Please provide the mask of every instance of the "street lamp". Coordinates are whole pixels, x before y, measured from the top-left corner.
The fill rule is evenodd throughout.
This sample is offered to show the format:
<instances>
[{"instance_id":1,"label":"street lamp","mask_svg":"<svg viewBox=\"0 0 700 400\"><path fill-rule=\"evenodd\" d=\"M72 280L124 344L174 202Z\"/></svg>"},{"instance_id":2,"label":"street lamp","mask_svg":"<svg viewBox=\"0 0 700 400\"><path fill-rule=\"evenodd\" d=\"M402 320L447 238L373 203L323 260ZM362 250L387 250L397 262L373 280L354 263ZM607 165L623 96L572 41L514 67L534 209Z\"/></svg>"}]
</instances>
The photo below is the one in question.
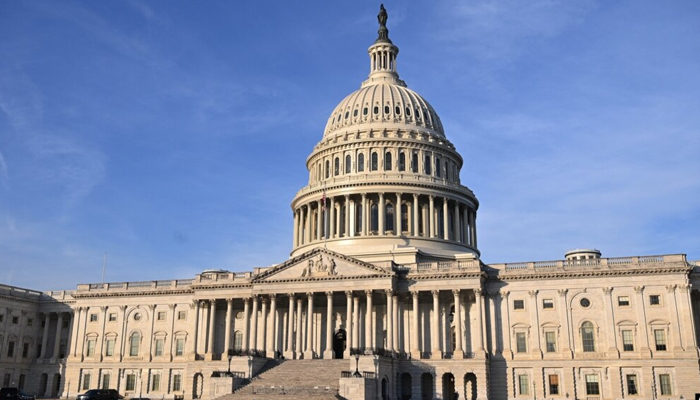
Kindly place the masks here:
<instances>
[{"instance_id":1,"label":"street lamp","mask_svg":"<svg viewBox=\"0 0 700 400\"><path fill-rule=\"evenodd\" d=\"M356 378L361 378L362 376L360 372L359 371L359 361L360 357L359 353L357 353L355 354L356 364L356 370L353 375Z\"/></svg>"},{"instance_id":2,"label":"street lamp","mask_svg":"<svg viewBox=\"0 0 700 400\"><path fill-rule=\"evenodd\" d=\"M252 379L252 363L253 357L252 355L248 355L248 363L249 375L249 379Z\"/></svg>"},{"instance_id":3,"label":"street lamp","mask_svg":"<svg viewBox=\"0 0 700 400\"><path fill-rule=\"evenodd\" d=\"M533 392L534 400L537 400L536 395L536 383L533 378L532 386L533 384Z\"/></svg>"},{"instance_id":4,"label":"street lamp","mask_svg":"<svg viewBox=\"0 0 700 400\"><path fill-rule=\"evenodd\" d=\"M143 398L142 397L142 369L139 369L138 373L139 379L139 399Z\"/></svg>"},{"instance_id":5,"label":"street lamp","mask_svg":"<svg viewBox=\"0 0 700 400\"><path fill-rule=\"evenodd\" d=\"M228 363L228 369L227 374L230 378L231 374L231 363L233 356L233 349L228 349L228 355L227 353Z\"/></svg>"}]
</instances>

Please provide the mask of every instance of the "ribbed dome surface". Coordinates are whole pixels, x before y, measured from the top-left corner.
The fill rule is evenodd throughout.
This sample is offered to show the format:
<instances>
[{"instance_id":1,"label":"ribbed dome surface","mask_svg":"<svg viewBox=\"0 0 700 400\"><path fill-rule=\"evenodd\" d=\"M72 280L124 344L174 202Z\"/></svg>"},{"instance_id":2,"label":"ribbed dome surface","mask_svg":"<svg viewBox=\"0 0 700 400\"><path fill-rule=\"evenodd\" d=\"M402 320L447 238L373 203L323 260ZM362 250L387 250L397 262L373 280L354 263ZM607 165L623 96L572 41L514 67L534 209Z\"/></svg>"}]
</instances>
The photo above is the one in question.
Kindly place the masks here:
<instances>
[{"instance_id":1,"label":"ribbed dome surface","mask_svg":"<svg viewBox=\"0 0 700 400\"><path fill-rule=\"evenodd\" d=\"M334 110L327 123L324 133L324 137L339 131L358 127L376 124L376 127L385 126L389 123L410 125L406 128L420 128L429 130L442 137L445 136L441 122L432 106L422 97L415 92L399 84L391 83L380 83L364 86L346 97Z\"/></svg>"}]
</instances>

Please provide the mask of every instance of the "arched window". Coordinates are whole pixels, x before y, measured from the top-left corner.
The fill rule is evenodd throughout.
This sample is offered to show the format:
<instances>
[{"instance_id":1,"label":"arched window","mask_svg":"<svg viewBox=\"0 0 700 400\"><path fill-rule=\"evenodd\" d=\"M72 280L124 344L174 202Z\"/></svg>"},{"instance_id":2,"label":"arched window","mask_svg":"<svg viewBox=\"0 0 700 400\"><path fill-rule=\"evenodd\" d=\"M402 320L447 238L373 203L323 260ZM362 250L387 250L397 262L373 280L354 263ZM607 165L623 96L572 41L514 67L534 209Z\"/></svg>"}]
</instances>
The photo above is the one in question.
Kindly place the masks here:
<instances>
[{"instance_id":1,"label":"arched window","mask_svg":"<svg viewBox=\"0 0 700 400\"><path fill-rule=\"evenodd\" d=\"M438 157L436 157L435 162L435 173L437 177L440 177L441 175L441 169L440 158Z\"/></svg>"},{"instance_id":2,"label":"arched window","mask_svg":"<svg viewBox=\"0 0 700 400\"><path fill-rule=\"evenodd\" d=\"M133 356L137 356L139 355L139 351L141 336L139 332L134 332L130 337L130 342L129 340L130 345L129 350L129 355L133 357Z\"/></svg>"},{"instance_id":3,"label":"arched window","mask_svg":"<svg viewBox=\"0 0 700 400\"><path fill-rule=\"evenodd\" d=\"M399 155L399 162L398 167L399 171L405 171L406 157L404 152L401 152Z\"/></svg>"},{"instance_id":4,"label":"arched window","mask_svg":"<svg viewBox=\"0 0 700 400\"><path fill-rule=\"evenodd\" d=\"M386 152L385 155L385 160L384 165L385 163L384 170L387 171L391 171L392 169L392 155L390 152Z\"/></svg>"},{"instance_id":5,"label":"arched window","mask_svg":"<svg viewBox=\"0 0 700 400\"><path fill-rule=\"evenodd\" d=\"M339 175L340 171L340 160L337 156L334 161L334 174L335 176Z\"/></svg>"},{"instance_id":6,"label":"arched window","mask_svg":"<svg viewBox=\"0 0 700 400\"><path fill-rule=\"evenodd\" d=\"M376 171L378 168L378 154L375 152L374 151L371 155L371 171Z\"/></svg>"},{"instance_id":7,"label":"arched window","mask_svg":"<svg viewBox=\"0 0 700 400\"><path fill-rule=\"evenodd\" d=\"M425 167L425 174L430 175L431 175L431 159L430 155L426 155L425 158L424 169Z\"/></svg>"},{"instance_id":8,"label":"arched window","mask_svg":"<svg viewBox=\"0 0 700 400\"><path fill-rule=\"evenodd\" d=\"M328 179L330 174L330 165L329 160L326 160L325 165L325 178Z\"/></svg>"},{"instance_id":9,"label":"arched window","mask_svg":"<svg viewBox=\"0 0 700 400\"><path fill-rule=\"evenodd\" d=\"M360 153L358 156L357 169L358 172L363 172L364 170L365 158L363 153Z\"/></svg>"},{"instance_id":10,"label":"arched window","mask_svg":"<svg viewBox=\"0 0 700 400\"><path fill-rule=\"evenodd\" d=\"M347 174L351 173L351 155L347 154L345 158L345 173Z\"/></svg>"},{"instance_id":11,"label":"arched window","mask_svg":"<svg viewBox=\"0 0 700 400\"><path fill-rule=\"evenodd\" d=\"M448 179L449 179L450 175L450 165L448 161L446 160L444 164L445 168L445 178Z\"/></svg>"},{"instance_id":12,"label":"arched window","mask_svg":"<svg viewBox=\"0 0 700 400\"><path fill-rule=\"evenodd\" d=\"M363 228L363 211L364 211L361 203L359 204L356 203L355 210L355 219L356 217L355 230L357 233L362 232Z\"/></svg>"},{"instance_id":13,"label":"arched window","mask_svg":"<svg viewBox=\"0 0 700 400\"><path fill-rule=\"evenodd\" d=\"M412 172L417 173L418 173L419 166L418 165L419 161L418 160L418 155L417 153L413 153L412 156L412 161L411 168Z\"/></svg>"},{"instance_id":14,"label":"arched window","mask_svg":"<svg viewBox=\"0 0 700 400\"><path fill-rule=\"evenodd\" d=\"M410 231L409 227L408 208L407 204L402 204L401 207L401 225L403 230Z\"/></svg>"},{"instance_id":15,"label":"arched window","mask_svg":"<svg viewBox=\"0 0 700 400\"><path fill-rule=\"evenodd\" d=\"M591 322L587 321L581 325L581 331L583 350L585 352L595 352L595 343L594 330L594 326Z\"/></svg>"},{"instance_id":16,"label":"arched window","mask_svg":"<svg viewBox=\"0 0 700 400\"><path fill-rule=\"evenodd\" d=\"M385 229L388 231L394 231L394 223L395 219L394 212L394 206L390 203L389 202L386 206L385 211Z\"/></svg>"},{"instance_id":17,"label":"arched window","mask_svg":"<svg viewBox=\"0 0 700 400\"><path fill-rule=\"evenodd\" d=\"M236 350L240 350L242 349L243 335L241 331L236 331L234 334L234 349Z\"/></svg>"},{"instance_id":18,"label":"arched window","mask_svg":"<svg viewBox=\"0 0 700 400\"><path fill-rule=\"evenodd\" d=\"M370 229L375 232L378 231L378 205L374 202L371 206L371 218Z\"/></svg>"}]
</instances>

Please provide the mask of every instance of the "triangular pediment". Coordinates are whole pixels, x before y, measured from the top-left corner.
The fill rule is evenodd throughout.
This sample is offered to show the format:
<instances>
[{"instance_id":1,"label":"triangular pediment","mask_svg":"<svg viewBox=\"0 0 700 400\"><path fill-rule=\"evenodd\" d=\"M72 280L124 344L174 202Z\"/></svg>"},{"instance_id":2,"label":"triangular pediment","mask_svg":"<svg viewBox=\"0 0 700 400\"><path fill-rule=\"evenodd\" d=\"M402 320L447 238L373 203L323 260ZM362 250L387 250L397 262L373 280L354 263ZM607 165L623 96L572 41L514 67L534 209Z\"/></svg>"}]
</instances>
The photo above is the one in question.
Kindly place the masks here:
<instances>
[{"instance_id":1,"label":"triangular pediment","mask_svg":"<svg viewBox=\"0 0 700 400\"><path fill-rule=\"evenodd\" d=\"M265 271L253 278L253 282L300 281L334 280L343 279L380 277L384 278L393 276L393 272L363 261L322 248L316 248Z\"/></svg>"}]
</instances>

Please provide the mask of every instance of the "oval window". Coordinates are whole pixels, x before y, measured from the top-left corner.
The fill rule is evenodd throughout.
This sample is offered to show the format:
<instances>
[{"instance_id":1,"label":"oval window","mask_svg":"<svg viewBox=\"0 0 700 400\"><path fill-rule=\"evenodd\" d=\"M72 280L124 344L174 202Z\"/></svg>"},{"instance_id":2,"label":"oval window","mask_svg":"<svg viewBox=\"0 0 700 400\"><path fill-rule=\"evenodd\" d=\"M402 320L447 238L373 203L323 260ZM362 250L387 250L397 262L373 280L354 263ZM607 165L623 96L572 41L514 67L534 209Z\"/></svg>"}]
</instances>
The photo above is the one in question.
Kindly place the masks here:
<instances>
[{"instance_id":1,"label":"oval window","mask_svg":"<svg viewBox=\"0 0 700 400\"><path fill-rule=\"evenodd\" d=\"M358 113L358 111L356 108L353 113L353 117L357 117Z\"/></svg>"},{"instance_id":2,"label":"oval window","mask_svg":"<svg viewBox=\"0 0 700 400\"><path fill-rule=\"evenodd\" d=\"M384 108L384 112L385 114L389 114L390 112L390 108L387 104Z\"/></svg>"},{"instance_id":3,"label":"oval window","mask_svg":"<svg viewBox=\"0 0 700 400\"><path fill-rule=\"evenodd\" d=\"M349 111L346 111L345 115L345 119L347 119L349 116Z\"/></svg>"},{"instance_id":4,"label":"oval window","mask_svg":"<svg viewBox=\"0 0 700 400\"><path fill-rule=\"evenodd\" d=\"M580 305L585 308L588 308L590 305L591 304L589 299L584 297L580 301Z\"/></svg>"},{"instance_id":5,"label":"oval window","mask_svg":"<svg viewBox=\"0 0 700 400\"><path fill-rule=\"evenodd\" d=\"M398 104L395 108L395 113L396 115L400 115L401 111L400 105L399 107Z\"/></svg>"},{"instance_id":6,"label":"oval window","mask_svg":"<svg viewBox=\"0 0 700 400\"><path fill-rule=\"evenodd\" d=\"M411 109L408 107L406 107L406 111L405 109L406 115L410 117L411 113Z\"/></svg>"},{"instance_id":7,"label":"oval window","mask_svg":"<svg viewBox=\"0 0 700 400\"><path fill-rule=\"evenodd\" d=\"M368 109L369 108L365 107L363 109L363 115L367 115L368 111Z\"/></svg>"},{"instance_id":8,"label":"oval window","mask_svg":"<svg viewBox=\"0 0 700 400\"><path fill-rule=\"evenodd\" d=\"M379 112L379 107L377 106L376 105L373 109L374 114L378 114Z\"/></svg>"},{"instance_id":9,"label":"oval window","mask_svg":"<svg viewBox=\"0 0 700 400\"><path fill-rule=\"evenodd\" d=\"M134 316L134 320L136 321L140 321L141 319L141 315L140 313L136 313Z\"/></svg>"}]
</instances>

